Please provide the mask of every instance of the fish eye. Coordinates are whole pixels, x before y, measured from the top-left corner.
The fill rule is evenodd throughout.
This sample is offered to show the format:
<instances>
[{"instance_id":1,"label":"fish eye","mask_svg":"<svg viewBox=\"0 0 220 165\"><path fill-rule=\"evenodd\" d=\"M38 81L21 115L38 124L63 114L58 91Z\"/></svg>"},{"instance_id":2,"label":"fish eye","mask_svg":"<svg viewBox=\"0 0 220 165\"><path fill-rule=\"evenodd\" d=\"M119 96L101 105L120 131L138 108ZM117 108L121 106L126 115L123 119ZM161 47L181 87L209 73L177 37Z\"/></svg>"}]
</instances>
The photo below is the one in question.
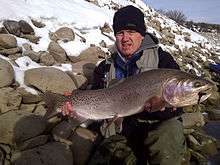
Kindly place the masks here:
<instances>
[{"instance_id":1,"label":"fish eye","mask_svg":"<svg viewBox=\"0 0 220 165\"><path fill-rule=\"evenodd\" d=\"M194 83L194 87L197 88L202 86L202 83L197 81L197 82Z\"/></svg>"}]
</instances>

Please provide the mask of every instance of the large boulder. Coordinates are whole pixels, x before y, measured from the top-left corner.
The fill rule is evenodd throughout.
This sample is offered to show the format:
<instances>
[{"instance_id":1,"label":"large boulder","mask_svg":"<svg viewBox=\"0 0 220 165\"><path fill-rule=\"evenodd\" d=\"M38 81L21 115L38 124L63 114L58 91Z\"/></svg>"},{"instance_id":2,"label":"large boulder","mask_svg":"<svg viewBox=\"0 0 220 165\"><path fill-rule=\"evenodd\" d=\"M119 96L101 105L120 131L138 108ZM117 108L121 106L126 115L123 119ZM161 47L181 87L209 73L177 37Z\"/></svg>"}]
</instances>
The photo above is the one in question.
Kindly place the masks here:
<instances>
[{"instance_id":1,"label":"large boulder","mask_svg":"<svg viewBox=\"0 0 220 165\"><path fill-rule=\"evenodd\" d=\"M82 60L90 61L90 62L95 64L99 61L101 60L99 59L104 59L106 55L106 53L99 47L98 47L94 46L96 47L90 47L87 49L81 52L79 56L80 60L84 61Z\"/></svg>"},{"instance_id":2,"label":"large boulder","mask_svg":"<svg viewBox=\"0 0 220 165\"><path fill-rule=\"evenodd\" d=\"M65 50L57 43L53 41L51 42L50 43L48 47L48 51L54 58L57 62L63 63L67 59Z\"/></svg>"},{"instance_id":3,"label":"large boulder","mask_svg":"<svg viewBox=\"0 0 220 165\"><path fill-rule=\"evenodd\" d=\"M56 42L56 41L61 40L64 42L73 41L75 39L75 35L73 30L70 28L66 27L62 27L59 29L54 33L50 33L49 35L50 39Z\"/></svg>"},{"instance_id":4,"label":"large boulder","mask_svg":"<svg viewBox=\"0 0 220 165\"><path fill-rule=\"evenodd\" d=\"M21 20L17 23L19 23L21 31L23 34L30 34L34 35L35 34L34 30L26 21L22 20Z\"/></svg>"},{"instance_id":5,"label":"large boulder","mask_svg":"<svg viewBox=\"0 0 220 165\"><path fill-rule=\"evenodd\" d=\"M20 26L18 22L13 20L5 20L3 23L4 26L10 34L12 34L16 36L20 36L21 34L21 30Z\"/></svg>"},{"instance_id":6,"label":"large boulder","mask_svg":"<svg viewBox=\"0 0 220 165\"><path fill-rule=\"evenodd\" d=\"M37 68L28 70L25 72L24 81L26 85L35 87L36 88L43 92L47 91L51 91L55 93L59 93L62 94L66 91L72 91L77 88L76 87L72 79L64 72L58 69L51 67L43 67L41 68Z\"/></svg>"},{"instance_id":7,"label":"large boulder","mask_svg":"<svg viewBox=\"0 0 220 165\"><path fill-rule=\"evenodd\" d=\"M41 134L46 128L46 122L41 116L33 114L28 112L22 111L11 111L4 114L0 115L0 143L7 144L8 144L15 147L21 145L24 141L37 136Z\"/></svg>"},{"instance_id":8,"label":"large boulder","mask_svg":"<svg viewBox=\"0 0 220 165\"><path fill-rule=\"evenodd\" d=\"M22 152L18 152L12 155L12 164L21 165L65 165L73 165L73 159L71 150L65 145L61 143L55 142L51 143L48 143L45 145L37 147L33 149L27 150Z\"/></svg>"},{"instance_id":9,"label":"large boulder","mask_svg":"<svg viewBox=\"0 0 220 165\"><path fill-rule=\"evenodd\" d=\"M93 76L94 70L96 66L95 64L90 62L91 61L84 60L76 63L74 63L72 65L72 72L78 74L82 74L87 78L88 82L88 83L92 83L93 79Z\"/></svg>"},{"instance_id":10,"label":"large boulder","mask_svg":"<svg viewBox=\"0 0 220 165\"><path fill-rule=\"evenodd\" d=\"M0 34L0 48L3 47L1 48L8 49L17 47L17 42L16 38L12 35L8 34Z\"/></svg>"},{"instance_id":11,"label":"large boulder","mask_svg":"<svg viewBox=\"0 0 220 165\"><path fill-rule=\"evenodd\" d=\"M14 80L14 72L13 68L9 62L1 58L0 59L0 88L3 87L8 86L12 84Z\"/></svg>"},{"instance_id":12,"label":"large boulder","mask_svg":"<svg viewBox=\"0 0 220 165\"><path fill-rule=\"evenodd\" d=\"M2 113L13 110L18 110L20 106L22 98L20 94L14 89L9 87L4 87L6 88L0 88L0 113Z\"/></svg>"}]
</instances>

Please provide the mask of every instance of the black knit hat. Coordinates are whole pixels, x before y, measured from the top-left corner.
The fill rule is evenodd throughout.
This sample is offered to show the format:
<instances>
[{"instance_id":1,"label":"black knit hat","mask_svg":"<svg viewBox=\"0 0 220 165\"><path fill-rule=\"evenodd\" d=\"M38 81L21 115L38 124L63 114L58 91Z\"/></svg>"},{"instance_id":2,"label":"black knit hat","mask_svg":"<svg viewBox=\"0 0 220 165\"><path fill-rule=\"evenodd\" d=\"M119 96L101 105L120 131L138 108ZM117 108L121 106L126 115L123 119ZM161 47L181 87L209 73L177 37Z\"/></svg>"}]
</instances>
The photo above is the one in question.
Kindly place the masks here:
<instances>
[{"instance_id":1,"label":"black knit hat","mask_svg":"<svg viewBox=\"0 0 220 165\"><path fill-rule=\"evenodd\" d=\"M113 26L114 34L115 34L121 30L125 30L127 29L131 30L135 30L141 34L143 36L145 36L146 30L145 22L144 19L144 15L141 10L131 5L124 7L118 10L115 14L113 20Z\"/></svg>"}]
</instances>

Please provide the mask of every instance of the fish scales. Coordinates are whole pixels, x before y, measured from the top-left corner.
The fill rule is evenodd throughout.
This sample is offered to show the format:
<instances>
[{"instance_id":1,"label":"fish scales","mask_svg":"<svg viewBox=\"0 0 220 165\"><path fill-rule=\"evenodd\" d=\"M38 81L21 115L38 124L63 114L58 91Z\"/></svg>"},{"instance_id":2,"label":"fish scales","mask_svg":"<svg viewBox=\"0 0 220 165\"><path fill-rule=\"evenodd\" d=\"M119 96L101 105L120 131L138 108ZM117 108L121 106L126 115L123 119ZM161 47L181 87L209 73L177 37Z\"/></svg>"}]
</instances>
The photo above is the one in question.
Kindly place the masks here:
<instances>
[{"instance_id":1,"label":"fish scales","mask_svg":"<svg viewBox=\"0 0 220 165\"><path fill-rule=\"evenodd\" d=\"M156 69L147 71L134 76L131 76L127 78L120 83L112 87L103 89L95 90L79 90L73 91L72 96L58 96L60 97L64 97L64 99L59 99L62 101L60 103L56 103L55 110L62 107L66 102L61 100L72 101L73 110L80 116L90 119L98 120L99 119L113 118L115 116L122 117L127 116L138 113L143 110L145 103L151 98L155 96L161 97L161 99L166 101L167 105L176 106L174 105L183 106L195 104L198 99L198 93L205 91L212 88L213 84L208 81L187 73L179 70L169 69ZM200 85L198 89L194 87L195 83ZM204 96L204 101L210 95L210 91L205 98ZM192 96L191 100L187 99ZM184 105L180 103L182 101Z\"/></svg>"}]
</instances>

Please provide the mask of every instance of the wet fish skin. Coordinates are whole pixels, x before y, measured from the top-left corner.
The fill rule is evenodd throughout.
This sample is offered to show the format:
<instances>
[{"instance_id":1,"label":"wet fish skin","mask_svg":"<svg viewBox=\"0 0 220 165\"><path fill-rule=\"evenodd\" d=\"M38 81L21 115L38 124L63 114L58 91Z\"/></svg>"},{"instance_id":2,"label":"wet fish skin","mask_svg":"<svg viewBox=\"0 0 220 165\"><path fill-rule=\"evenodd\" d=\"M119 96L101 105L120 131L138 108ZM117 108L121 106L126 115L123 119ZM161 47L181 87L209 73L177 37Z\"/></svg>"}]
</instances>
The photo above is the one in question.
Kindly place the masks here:
<instances>
[{"instance_id":1,"label":"wet fish skin","mask_svg":"<svg viewBox=\"0 0 220 165\"><path fill-rule=\"evenodd\" d=\"M159 96L165 102L168 107L181 107L189 105L197 104L198 100L201 102L208 98L211 94L212 88L215 86L211 82L179 70L169 69L155 69L153 70L147 71L134 76L131 76L127 78L120 83L112 87L104 89L94 90L77 90L73 91L71 95L67 96L62 95L49 92L46 92L44 96L45 103L48 105L49 109L46 114L46 116L50 116L53 112L61 112L64 105L67 101L72 104L74 115L87 119L99 120L100 119L114 118L115 116L119 117L123 117L135 114L143 111L143 108L147 101L148 101L155 96ZM202 91L203 95L199 99L199 95Z\"/></svg>"}]
</instances>

